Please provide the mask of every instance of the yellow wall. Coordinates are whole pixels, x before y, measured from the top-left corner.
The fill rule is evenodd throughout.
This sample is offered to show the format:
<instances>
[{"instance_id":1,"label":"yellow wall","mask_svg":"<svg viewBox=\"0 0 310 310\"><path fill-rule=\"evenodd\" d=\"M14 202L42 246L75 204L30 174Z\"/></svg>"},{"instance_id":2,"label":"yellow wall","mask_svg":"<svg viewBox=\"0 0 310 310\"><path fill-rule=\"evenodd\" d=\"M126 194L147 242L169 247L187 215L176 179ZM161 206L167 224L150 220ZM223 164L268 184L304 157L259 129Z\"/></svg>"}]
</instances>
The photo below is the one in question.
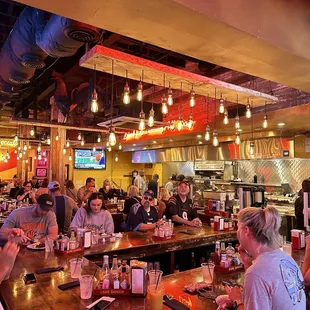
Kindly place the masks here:
<instances>
[{"instance_id":1,"label":"yellow wall","mask_svg":"<svg viewBox=\"0 0 310 310\"><path fill-rule=\"evenodd\" d=\"M10 169L0 172L0 179L3 180L12 180L12 178L16 173L17 175L17 168L14 168Z\"/></svg>"},{"instance_id":2,"label":"yellow wall","mask_svg":"<svg viewBox=\"0 0 310 310\"><path fill-rule=\"evenodd\" d=\"M73 169L73 180L76 188L83 186L87 177L91 177L95 178L96 182L96 188L101 188L105 179L113 180L115 182L125 190L126 190L129 185L131 185L131 178L123 175L130 175L133 170L145 169L145 174L149 179L156 172L160 177L159 181L162 185L162 164L153 164L153 168L145 168L145 164L136 164L132 163L132 152L119 152L118 155L119 160L115 163L115 153L107 152L107 158L106 160L107 166L106 170L83 170Z\"/></svg>"}]
</instances>

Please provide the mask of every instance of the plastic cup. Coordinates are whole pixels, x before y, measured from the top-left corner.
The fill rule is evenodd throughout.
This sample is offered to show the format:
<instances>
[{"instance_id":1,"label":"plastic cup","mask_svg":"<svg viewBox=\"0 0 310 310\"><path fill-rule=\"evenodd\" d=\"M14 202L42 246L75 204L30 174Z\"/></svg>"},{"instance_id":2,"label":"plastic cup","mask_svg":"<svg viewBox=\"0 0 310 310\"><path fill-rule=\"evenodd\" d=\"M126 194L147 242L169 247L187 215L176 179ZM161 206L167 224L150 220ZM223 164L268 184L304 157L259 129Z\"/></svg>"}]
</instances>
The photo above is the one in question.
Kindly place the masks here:
<instances>
[{"instance_id":1,"label":"plastic cup","mask_svg":"<svg viewBox=\"0 0 310 310\"><path fill-rule=\"evenodd\" d=\"M79 277L80 285L80 295L81 299L88 299L92 297L93 283L94 277L91 275L83 275Z\"/></svg>"},{"instance_id":2,"label":"plastic cup","mask_svg":"<svg viewBox=\"0 0 310 310\"><path fill-rule=\"evenodd\" d=\"M292 243L287 241L284 241L282 245L282 248L284 252L290 255L292 255Z\"/></svg>"},{"instance_id":3,"label":"plastic cup","mask_svg":"<svg viewBox=\"0 0 310 310\"><path fill-rule=\"evenodd\" d=\"M203 263L201 264L203 276L203 281L209 284L213 283L214 273L215 264L210 262L211 263Z\"/></svg>"},{"instance_id":4,"label":"plastic cup","mask_svg":"<svg viewBox=\"0 0 310 310\"><path fill-rule=\"evenodd\" d=\"M71 277L74 278L79 278L81 276L81 272L82 268L83 259L79 258L74 258L76 259L72 259L68 262L70 262L70 267Z\"/></svg>"},{"instance_id":5,"label":"plastic cup","mask_svg":"<svg viewBox=\"0 0 310 310\"><path fill-rule=\"evenodd\" d=\"M159 270L150 270L149 272L148 270L149 280L149 285L156 285L157 283L160 284L163 272Z\"/></svg>"},{"instance_id":6,"label":"plastic cup","mask_svg":"<svg viewBox=\"0 0 310 310\"><path fill-rule=\"evenodd\" d=\"M162 310L163 306L163 298L165 291L165 289L163 285L158 285L156 290L156 285L151 285L148 287L148 291L150 299L150 309L153 310Z\"/></svg>"},{"instance_id":7,"label":"plastic cup","mask_svg":"<svg viewBox=\"0 0 310 310\"><path fill-rule=\"evenodd\" d=\"M50 239L46 239L45 242L45 250L46 252L50 252L53 251L54 241L55 240Z\"/></svg>"}]
</instances>

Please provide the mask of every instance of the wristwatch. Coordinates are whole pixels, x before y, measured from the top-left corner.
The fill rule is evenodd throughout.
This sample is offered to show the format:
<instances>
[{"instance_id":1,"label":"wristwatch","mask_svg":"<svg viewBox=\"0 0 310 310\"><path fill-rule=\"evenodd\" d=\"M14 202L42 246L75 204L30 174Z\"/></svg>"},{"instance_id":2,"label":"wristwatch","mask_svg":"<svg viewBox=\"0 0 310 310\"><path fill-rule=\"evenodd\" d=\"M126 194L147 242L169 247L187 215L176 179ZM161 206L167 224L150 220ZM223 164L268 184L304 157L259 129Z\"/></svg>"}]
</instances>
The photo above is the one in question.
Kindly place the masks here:
<instances>
[{"instance_id":1,"label":"wristwatch","mask_svg":"<svg viewBox=\"0 0 310 310\"><path fill-rule=\"evenodd\" d=\"M235 300L233 303L233 310L239 309L238 308L239 306L243 304L241 300Z\"/></svg>"}]
</instances>

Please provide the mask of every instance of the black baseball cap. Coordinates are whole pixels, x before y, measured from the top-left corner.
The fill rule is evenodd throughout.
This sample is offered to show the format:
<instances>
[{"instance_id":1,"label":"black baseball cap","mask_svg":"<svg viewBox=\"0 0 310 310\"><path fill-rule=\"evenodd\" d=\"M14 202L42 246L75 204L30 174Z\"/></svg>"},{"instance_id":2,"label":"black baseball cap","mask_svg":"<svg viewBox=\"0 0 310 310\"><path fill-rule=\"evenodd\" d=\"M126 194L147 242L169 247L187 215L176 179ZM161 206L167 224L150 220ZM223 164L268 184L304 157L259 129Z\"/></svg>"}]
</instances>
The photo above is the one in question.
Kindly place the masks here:
<instances>
[{"instance_id":1,"label":"black baseball cap","mask_svg":"<svg viewBox=\"0 0 310 310\"><path fill-rule=\"evenodd\" d=\"M47 194L43 194L38 197L37 202L42 210L48 211L52 210L54 202L54 201L51 195Z\"/></svg>"},{"instance_id":2,"label":"black baseball cap","mask_svg":"<svg viewBox=\"0 0 310 310\"><path fill-rule=\"evenodd\" d=\"M148 191L144 192L144 197L146 195L151 197L154 198L154 192L151 190L146 190Z\"/></svg>"}]
</instances>

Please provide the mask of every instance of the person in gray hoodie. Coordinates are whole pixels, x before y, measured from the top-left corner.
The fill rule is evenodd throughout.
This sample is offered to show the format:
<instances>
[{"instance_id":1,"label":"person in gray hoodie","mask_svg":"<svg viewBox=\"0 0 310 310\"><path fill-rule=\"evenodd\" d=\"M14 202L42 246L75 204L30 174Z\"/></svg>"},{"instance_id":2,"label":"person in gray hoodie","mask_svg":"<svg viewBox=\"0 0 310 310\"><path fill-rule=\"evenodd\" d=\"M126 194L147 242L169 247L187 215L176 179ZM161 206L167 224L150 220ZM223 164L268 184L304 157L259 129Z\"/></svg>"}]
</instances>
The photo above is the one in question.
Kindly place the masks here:
<instances>
[{"instance_id":1,"label":"person in gray hoodie","mask_svg":"<svg viewBox=\"0 0 310 310\"><path fill-rule=\"evenodd\" d=\"M114 231L114 224L112 216L108 210L107 211L103 202L103 195L100 193L92 193L89 198L86 206L79 208L73 219L72 224L71 222L70 228L86 228L91 230L95 230L96 232L101 233L112 234Z\"/></svg>"}]
</instances>

